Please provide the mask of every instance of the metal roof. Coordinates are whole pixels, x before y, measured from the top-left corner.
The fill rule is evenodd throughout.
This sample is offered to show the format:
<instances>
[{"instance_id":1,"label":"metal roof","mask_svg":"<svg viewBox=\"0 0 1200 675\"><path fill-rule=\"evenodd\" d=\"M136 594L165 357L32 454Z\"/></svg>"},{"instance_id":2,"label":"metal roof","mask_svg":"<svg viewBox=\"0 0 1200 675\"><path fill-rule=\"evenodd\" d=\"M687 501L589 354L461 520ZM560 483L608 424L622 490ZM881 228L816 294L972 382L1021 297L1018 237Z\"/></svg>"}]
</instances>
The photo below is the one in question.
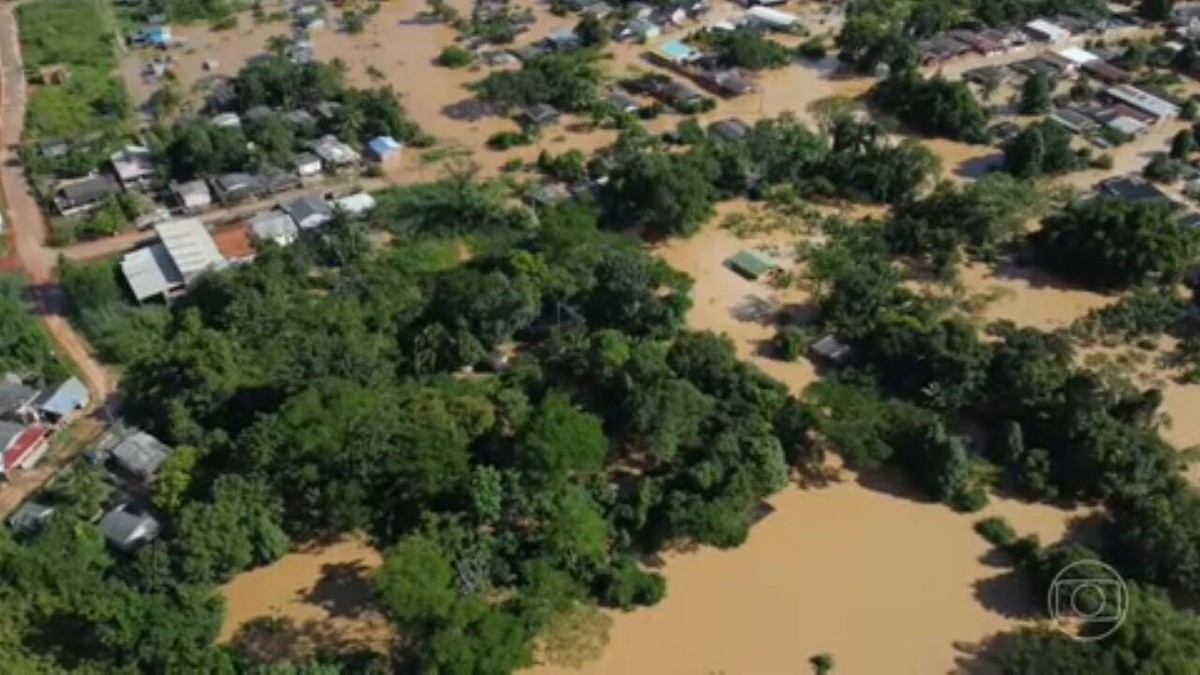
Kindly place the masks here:
<instances>
[{"instance_id":1,"label":"metal roof","mask_svg":"<svg viewBox=\"0 0 1200 675\"><path fill-rule=\"evenodd\" d=\"M144 431L136 430L122 436L117 436L115 445L111 447L110 452L113 458L126 470L145 479L151 477L156 473L171 451L169 447L154 437Z\"/></svg>"},{"instance_id":2,"label":"metal roof","mask_svg":"<svg viewBox=\"0 0 1200 675\"><path fill-rule=\"evenodd\" d=\"M121 505L106 513L99 523L99 527L104 536L112 545L124 550L130 550L141 543L152 541L157 537L161 527L158 521L150 514L137 512L128 505Z\"/></svg>"},{"instance_id":3,"label":"metal roof","mask_svg":"<svg viewBox=\"0 0 1200 675\"><path fill-rule=\"evenodd\" d=\"M727 264L737 272L752 279L756 279L776 267L775 263L765 255L759 252L747 249L739 252L727 260Z\"/></svg>"},{"instance_id":4,"label":"metal roof","mask_svg":"<svg viewBox=\"0 0 1200 675\"><path fill-rule=\"evenodd\" d=\"M125 254L121 262L121 270L136 299L140 302L163 294L184 283L183 277L172 261L171 257L164 245L156 242L146 247Z\"/></svg>"},{"instance_id":5,"label":"metal roof","mask_svg":"<svg viewBox=\"0 0 1200 675\"><path fill-rule=\"evenodd\" d=\"M31 401L38 394L37 390L27 386L18 381L0 380L0 415L11 413Z\"/></svg>"},{"instance_id":6,"label":"metal roof","mask_svg":"<svg viewBox=\"0 0 1200 675\"><path fill-rule=\"evenodd\" d=\"M202 222L194 218L188 218L159 223L154 227L161 241L184 280L189 281L196 276L210 269L222 267L226 262Z\"/></svg>"},{"instance_id":7,"label":"metal roof","mask_svg":"<svg viewBox=\"0 0 1200 675\"><path fill-rule=\"evenodd\" d=\"M249 226L255 237L261 240L273 240L281 243L295 238L298 233L298 227L289 215L281 211L268 211L257 214L249 220Z\"/></svg>"},{"instance_id":8,"label":"metal roof","mask_svg":"<svg viewBox=\"0 0 1200 675\"><path fill-rule=\"evenodd\" d=\"M1116 85L1104 90L1108 95L1131 106L1162 119L1175 117L1179 114L1180 108L1173 104L1130 85Z\"/></svg>"},{"instance_id":9,"label":"metal roof","mask_svg":"<svg viewBox=\"0 0 1200 675\"><path fill-rule=\"evenodd\" d=\"M332 209L326 201L314 195L302 195L281 205L282 210L286 212L296 223L302 229L317 227L327 222L332 216Z\"/></svg>"},{"instance_id":10,"label":"metal roof","mask_svg":"<svg viewBox=\"0 0 1200 675\"><path fill-rule=\"evenodd\" d=\"M335 200L335 206L353 215L361 215L374 208L376 203L374 198L369 194L365 192L359 192Z\"/></svg>"},{"instance_id":11,"label":"metal roof","mask_svg":"<svg viewBox=\"0 0 1200 675\"><path fill-rule=\"evenodd\" d=\"M72 377L53 388L45 390L35 404L41 412L61 417L86 407L89 400L89 394L85 385L77 377Z\"/></svg>"}]
</instances>

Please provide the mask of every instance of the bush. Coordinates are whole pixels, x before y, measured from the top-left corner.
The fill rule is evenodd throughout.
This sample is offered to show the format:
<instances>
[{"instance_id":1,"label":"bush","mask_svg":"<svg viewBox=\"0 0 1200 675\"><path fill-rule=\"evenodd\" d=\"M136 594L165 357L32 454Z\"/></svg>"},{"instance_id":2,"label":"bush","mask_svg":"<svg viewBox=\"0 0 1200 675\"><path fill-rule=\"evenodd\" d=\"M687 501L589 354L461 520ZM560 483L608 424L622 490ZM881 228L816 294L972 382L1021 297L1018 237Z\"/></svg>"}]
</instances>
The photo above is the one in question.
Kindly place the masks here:
<instances>
[{"instance_id":1,"label":"bush","mask_svg":"<svg viewBox=\"0 0 1200 675\"><path fill-rule=\"evenodd\" d=\"M505 131L493 133L487 140L486 143L489 148L495 150L506 150L513 147L529 145L532 139L525 132Z\"/></svg>"},{"instance_id":2,"label":"bush","mask_svg":"<svg viewBox=\"0 0 1200 675\"><path fill-rule=\"evenodd\" d=\"M946 501L949 506L958 512L969 513L977 512L986 506L988 502L988 498L984 489L978 485L973 485L968 488L960 490L952 494Z\"/></svg>"},{"instance_id":3,"label":"bush","mask_svg":"<svg viewBox=\"0 0 1200 675\"><path fill-rule=\"evenodd\" d=\"M819 60L825 58L827 54L827 49L823 40L817 37L813 37L806 40L796 47L796 55L804 59L815 60Z\"/></svg>"},{"instance_id":4,"label":"bush","mask_svg":"<svg viewBox=\"0 0 1200 675\"><path fill-rule=\"evenodd\" d=\"M599 577L597 585L597 594L601 603L606 606L629 610L639 606L650 606L658 603L665 595L666 586L664 578L656 573L644 573L632 559L625 559L614 569Z\"/></svg>"},{"instance_id":5,"label":"bush","mask_svg":"<svg viewBox=\"0 0 1200 675\"><path fill-rule=\"evenodd\" d=\"M436 64L449 68L460 68L468 66L473 62L474 58L472 53L468 50L456 45L450 45L443 49L436 59Z\"/></svg>"},{"instance_id":6,"label":"bush","mask_svg":"<svg viewBox=\"0 0 1200 675\"><path fill-rule=\"evenodd\" d=\"M777 355L783 360L790 362L795 361L803 354L806 337L800 329L793 326L788 326L780 329L774 337L774 344Z\"/></svg>"},{"instance_id":7,"label":"bush","mask_svg":"<svg viewBox=\"0 0 1200 675\"><path fill-rule=\"evenodd\" d=\"M993 545L1000 548L1006 548L1016 541L1016 533L1010 525L1002 516L992 516L978 521L974 525L976 532Z\"/></svg>"},{"instance_id":8,"label":"bush","mask_svg":"<svg viewBox=\"0 0 1200 675\"><path fill-rule=\"evenodd\" d=\"M232 14L221 18L213 20L210 24L210 29L215 32L229 30L236 28L238 25L238 17Z\"/></svg>"}]
</instances>

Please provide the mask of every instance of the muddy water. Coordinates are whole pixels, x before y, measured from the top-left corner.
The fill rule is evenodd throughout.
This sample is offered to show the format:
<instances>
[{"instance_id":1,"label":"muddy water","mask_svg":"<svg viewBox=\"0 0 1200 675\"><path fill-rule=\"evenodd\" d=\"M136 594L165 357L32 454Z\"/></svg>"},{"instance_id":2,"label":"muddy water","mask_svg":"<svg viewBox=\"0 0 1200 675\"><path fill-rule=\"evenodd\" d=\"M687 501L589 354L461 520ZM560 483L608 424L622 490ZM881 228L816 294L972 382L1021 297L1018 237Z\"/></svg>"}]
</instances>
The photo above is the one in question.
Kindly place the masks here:
<instances>
[{"instance_id":1,"label":"muddy water","mask_svg":"<svg viewBox=\"0 0 1200 675\"><path fill-rule=\"evenodd\" d=\"M384 650L391 638L390 623L373 607L370 576L381 563L380 554L360 540L347 539L327 545L317 546L291 553L272 564L240 574L220 589L228 610L219 637L220 642L236 639L240 630L253 620L267 617L285 620L286 628L268 638L246 639L251 647L271 658L300 656L324 647L347 645Z\"/></svg>"},{"instance_id":2,"label":"muddy water","mask_svg":"<svg viewBox=\"0 0 1200 675\"><path fill-rule=\"evenodd\" d=\"M770 351L770 342L776 331L780 314L799 322L811 317L812 311L807 294L797 289L778 290L764 279L750 281L726 267L725 261L743 249L756 249L769 253L783 269L793 268L797 236L783 233L741 239L718 225L723 217L735 213L748 213L747 204L739 201L720 204L718 216L691 239L670 241L654 251L673 267L691 275L695 281L692 291L693 305L688 316L689 327L698 330L707 330L728 336L734 343L738 356L752 363L797 393L816 379L816 374L810 362L805 359L790 363L774 358Z\"/></svg>"},{"instance_id":3,"label":"muddy water","mask_svg":"<svg viewBox=\"0 0 1200 675\"><path fill-rule=\"evenodd\" d=\"M959 660L969 658L955 643L975 644L989 636L1042 615L1018 578L990 562L989 547L970 527L976 516L957 515L942 505L915 502L889 477L867 479L868 488L847 474L845 481L821 488L788 488L770 501L777 511L755 526L747 543L733 551L706 550L670 556L663 571L668 581L668 597L656 607L617 616L604 657L575 672L542 666L531 671L539 675L579 672L590 674L647 673L690 675L706 673L789 675L809 672L808 657L826 651L835 658L838 673L931 675L960 671ZM1004 515L1020 533L1036 533L1046 542L1061 538L1067 514L1051 508L996 501L984 513Z\"/></svg>"}]
</instances>

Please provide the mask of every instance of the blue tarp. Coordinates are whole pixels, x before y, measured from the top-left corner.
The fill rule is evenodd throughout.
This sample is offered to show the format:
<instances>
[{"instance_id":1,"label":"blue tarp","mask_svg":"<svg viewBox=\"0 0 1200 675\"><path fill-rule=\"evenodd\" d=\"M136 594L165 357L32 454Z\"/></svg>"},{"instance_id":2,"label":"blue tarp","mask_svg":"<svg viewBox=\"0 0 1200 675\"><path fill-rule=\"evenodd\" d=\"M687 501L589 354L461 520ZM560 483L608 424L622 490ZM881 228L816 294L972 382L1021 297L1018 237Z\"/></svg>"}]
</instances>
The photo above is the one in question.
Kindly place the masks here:
<instances>
[{"instance_id":1,"label":"blue tarp","mask_svg":"<svg viewBox=\"0 0 1200 675\"><path fill-rule=\"evenodd\" d=\"M396 140L389 136L381 136L373 139L368 142L368 148L377 158L382 159L399 150L401 146Z\"/></svg>"}]
</instances>

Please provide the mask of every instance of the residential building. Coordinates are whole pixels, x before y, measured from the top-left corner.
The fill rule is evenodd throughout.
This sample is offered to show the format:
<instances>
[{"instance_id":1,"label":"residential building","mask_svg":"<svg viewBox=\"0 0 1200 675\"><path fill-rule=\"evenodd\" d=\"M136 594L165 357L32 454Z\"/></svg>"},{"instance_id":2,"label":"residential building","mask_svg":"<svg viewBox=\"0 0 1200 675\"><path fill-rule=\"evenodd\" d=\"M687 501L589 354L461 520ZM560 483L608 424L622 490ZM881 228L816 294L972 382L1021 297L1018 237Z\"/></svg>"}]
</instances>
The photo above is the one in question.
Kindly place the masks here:
<instances>
[{"instance_id":1,"label":"residential building","mask_svg":"<svg viewBox=\"0 0 1200 675\"><path fill-rule=\"evenodd\" d=\"M322 170L322 159L313 153L299 153L293 159L293 166L297 174L302 177L312 177L320 174Z\"/></svg>"},{"instance_id":2,"label":"residential building","mask_svg":"<svg viewBox=\"0 0 1200 675\"><path fill-rule=\"evenodd\" d=\"M99 444L99 448L110 456L117 467L133 477L146 482L151 481L172 451L169 447L153 436L143 431L134 429L110 432Z\"/></svg>"},{"instance_id":3,"label":"residential building","mask_svg":"<svg viewBox=\"0 0 1200 675\"><path fill-rule=\"evenodd\" d=\"M67 216L85 212L93 209L102 204L104 200L121 193L121 186L114 178L106 174L102 174L64 184L60 184L55 192L54 203L56 210L62 215Z\"/></svg>"},{"instance_id":4,"label":"residential building","mask_svg":"<svg viewBox=\"0 0 1200 675\"><path fill-rule=\"evenodd\" d=\"M379 136L368 141L367 148L370 155L374 160L381 163L386 162L399 156L402 145L390 136Z\"/></svg>"},{"instance_id":5,"label":"residential building","mask_svg":"<svg viewBox=\"0 0 1200 675\"><path fill-rule=\"evenodd\" d=\"M231 264L242 264L252 261L255 256L255 248L251 240L248 228L243 223L229 227L225 227L213 234L213 240L222 257Z\"/></svg>"},{"instance_id":6,"label":"residential building","mask_svg":"<svg viewBox=\"0 0 1200 675\"><path fill-rule=\"evenodd\" d=\"M327 135L311 143L312 150L321 160L326 169L333 171L343 169L358 164L361 160L360 154L332 135Z\"/></svg>"},{"instance_id":7,"label":"residential building","mask_svg":"<svg viewBox=\"0 0 1200 675\"><path fill-rule=\"evenodd\" d=\"M99 529L110 545L123 552L131 553L143 545L154 541L161 533L161 525L156 518L144 510L127 503L116 507L105 514L99 523Z\"/></svg>"},{"instance_id":8,"label":"residential building","mask_svg":"<svg viewBox=\"0 0 1200 675\"><path fill-rule=\"evenodd\" d=\"M683 42L671 40L659 44L650 51L650 56L671 66L685 65L695 60L701 56L700 52Z\"/></svg>"},{"instance_id":9,"label":"residential building","mask_svg":"<svg viewBox=\"0 0 1200 675\"><path fill-rule=\"evenodd\" d=\"M1113 100L1118 101L1153 116L1158 122L1177 118L1180 112L1180 107L1176 105L1130 85L1123 84L1108 87L1104 91L1104 95Z\"/></svg>"},{"instance_id":10,"label":"residential building","mask_svg":"<svg viewBox=\"0 0 1200 675\"><path fill-rule=\"evenodd\" d=\"M8 524L14 531L27 534L36 532L47 524L55 511L53 507L32 501L26 501L9 517Z\"/></svg>"},{"instance_id":11,"label":"residential building","mask_svg":"<svg viewBox=\"0 0 1200 675\"><path fill-rule=\"evenodd\" d=\"M151 245L128 253L122 258L121 269L136 299L140 302L156 298L168 300L176 296L188 285L206 271L222 268L228 263L218 250L211 236L199 220L189 218L160 223L154 226L160 240Z\"/></svg>"},{"instance_id":12,"label":"residential building","mask_svg":"<svg viewBox=\"0 0 1200 675\"><path fill-rule=\"evenodd\" d=\"M852 356L852 347L842 341L832 334L827 334L810 345L809 350L809 359L837 367L845 365Z\"/></svg>"},{"instance_id":13,"label":"residential building","mask_svg":"<svg viewBox=\"0 0 1200 675\"><path fill-rule=\"evenodd\" d=\"M719 95L726 96L740 96L754 91L754 86L742 72L733 68L701 71L696 77L697 81Z\"/></svg>"},{"instance_id":14,"label":"residential building","mask_svg":"<svg viewBox=\"0 0 1200 675\"><path fill-rule=\"evenodd\" d=\"M260 193L263 189L260 178L252 174L240 172L233 172L220 175L210 180L213 193L221 203L227 204L248 199Z\"/></svg>"},{"instance_id":15,"label":"residential building","mask_svg":"<svg viewBox=\"0 0 1200 675\"><path fill-rule=\"evenodd\" d=\"M203 180L197 179L192 181L182 182L172 182L169 187L176 204L184 210L190 213L201 211L210 207L213 201L212 193L207 184Z\"/></svg>"},{"instance_id":16,"label":"residential building","mask_svg":"<svg viewBox=\"0 0 1200 675\"><path fill-rule=\"evenodd\" d=\"M364 216L375 207L376 203L375 199L368 193L364 192L359 192L333 200L335 208L344 211L349 214L356 217L360 217Z\"/></svg>"},{"instance_id":17,"label":"residential building","mask_svg":"<svg viewBox=\"0 0 1200 675\"><path fill-rule=\"evenodd\" d=\"M537 103L527 108L519 114L518 121L525 126L537 128L538 127L554 125L558 123L560 115L559 111L550 105L543 103Z\"/></svg>"},{"instance_id":18,"label":"residential building","mask_svg":"<svg viewBox=\"0 0 1200 675\"><path fill-rule=\"evenodd\" d=\"M0 480L9 480L18 469L28 469L33 467L48 450L51 427L39 422L27 424L0 420Z\"/></svg>"},{"instance_id":19,"label":"residential building","mask_svg":"<svg viewBox=\"0 0 1200 675\"><path fill-rule=\"evenodd\" d=\"M1073 133L1083 133L1093 129L1097 126L1092 119L1080 113L1070 109L1065 108L1056 110L1049 115L1047 119L1055 123Z\"/></svg>"},{"instance_id":20,"label":"residential building","mask_svg":"<svg viewBox=\"0 0 1200 675\"><path fill-rule=\"evenodd\" d=\"M1113 85L1126 82L1132 77L1129 73L1101 59L1097 59L1086 63L1081 66L1081 70L1091 77L1107 85Z\"/></svg>"},{"instance_id":21,"label":"residential building","mask_svg":"<svg viewBox=\"0 0 1200 675\"><path fill-rule=\"evenodd\" d=\"M1117 177L1101 181L1097 187L1099 192L1104 195L1121 198L1127 201L1173 203L1169 196L1153 184L1139 178L1127 177Z\"/></svg>"},{"instance_id":22,"label":"residential building","mask_svg":"<svg viewBox=\"0 0 1200 675\"><path fill-rule=\"evenodd\" d=\"M0 380L0 419L6 419L23 422L33 421L34 411L32 405L39 394L38 390L23 384L21 380L14 375L8 375Z\"/></svg>"},{"instance_id":23,"label":"residential building","mask_svg":"<svg viewBox=\"0 0 1200 675\"><path fill-rule=\"evenodd\" d=\"M1007 46L1001 41L979 32L963 29L950 30L948 36L959 42L969 46L975 52L984 56L993 56L1001 54L1007 51Z\"/></svg>"},{"instance_id":24,"label":"residential building","mask_svg":"<svg viewBox=\"0 0 1200 675\"><path fill-rule=\"evenodd\" d=\"M781 31L793 30L799 23L799 19L796 15L760 5L750 7L744 15L749 22L772 30Z\"/></svg>"},{"instance_id":25,"label":"residential building","mask_svg":"<svg viewBox=\"0 0 1200 675\"><path fill-rule=\"evenodd\" d=\"M271 241L280 246L287 246L295 242L298 237L299 230L294 220L286 213L274 210L259 213L252 217L248 223L253 237L261 242Z\"/></svg>"},{"instance_id":26,"label":"residential building","mask_svg":"<svg viewBox=\"0 0 1200 675\"><path fill-rule=\"evenodd\" d=\"M241 125L241 119L236 113L226 112L213 116L210 121L215 126L227 128L240 127Z\"/></svg>"},{"instance_id":27,"label":"residential building","mask_svg":"<svg viewBox=\"0 0 1200 675\"><path fill-rule=\"evenodd\" d=\"M32 403L32 407L36 410L40 418L48 422L56 424L66 422L88 406L90 399L89 393L85 385L77 377L71 377L57 385L43 390Z\"/></svg>"},{"instance_id":28,"label":"residential building","mask_svg":"<svg viewBox=\"0 0 1200 675\"><path fill-rule=\"evenodd\" d=\"M152 181L156 174L156 169L152 152L144 146L129 145L110 156L110 161L115 174L124 189L128 191L142 188Z\"/></svg>"},{"instance_id":29,"label":"residential building","mask_svg":"<svg viewBox=\"0 0 1200 675\"><path fill-rule=\"evenodd\" d=\"M777 264L769 256L759 251L746 249L739 252L727 260L725 264L736 273L752 281L778 268Z\"/></svg>"},{"instance_id":30,"label":"residential building","mask_svg":"<svg viewBox=\"0 0 1200 675\"><path fill-rule=\"evenodd\" d=\"M718 121L709 125L708 129L710 136L718 140L728 142L734 142L742 139L750 132L751 128L747 123L738 118L729 118L727 119Z\"/></svg>"},{"instance_id":31,"label":"residential building","mask_svg":"<svg viewBox=\"0 0 1200 675\"><path fill-rule=\"evenodd\" d=\"M291 217L301 231L315 229L329 222L333 216L333 210L325 200L315 195L302 195L281 205L281 209Z\"/></svg>"},{"instance_id":32,"label":"residential building","mask_svg":"<svg viewBox=\"0 0 1200 675\"><path fill-rule=\"evenodd\" d=\"M623 113L636 113L641 107L638 101L630 96L620 92L613 92L605 97L604 100L615 108Z\"/></svg>"},{"instance_id":33,"label":"residential building","mask_svg":"<svg viewBox=\"0 0 1200 675\"><path fill-rule=\"evenodd\" d=\"M1023 28L1025 32L1038 40L1053 43L1060 43L1069 39L1071 34L1068 30L1056 24L1044 19L1035 19L1026 23Z\"/></svg>"},{"instance_id":34,"label":"residential building","mask_svg":"<svg viewBox=\"0 0 1200 675\"><path fill-rule=\"evenodd\" d=\"M618 34L618 39L633 39L644 44L661 36L661 27L657 24L647 18L637 17L628 22Z\"/></svg>"}]
</instances>

